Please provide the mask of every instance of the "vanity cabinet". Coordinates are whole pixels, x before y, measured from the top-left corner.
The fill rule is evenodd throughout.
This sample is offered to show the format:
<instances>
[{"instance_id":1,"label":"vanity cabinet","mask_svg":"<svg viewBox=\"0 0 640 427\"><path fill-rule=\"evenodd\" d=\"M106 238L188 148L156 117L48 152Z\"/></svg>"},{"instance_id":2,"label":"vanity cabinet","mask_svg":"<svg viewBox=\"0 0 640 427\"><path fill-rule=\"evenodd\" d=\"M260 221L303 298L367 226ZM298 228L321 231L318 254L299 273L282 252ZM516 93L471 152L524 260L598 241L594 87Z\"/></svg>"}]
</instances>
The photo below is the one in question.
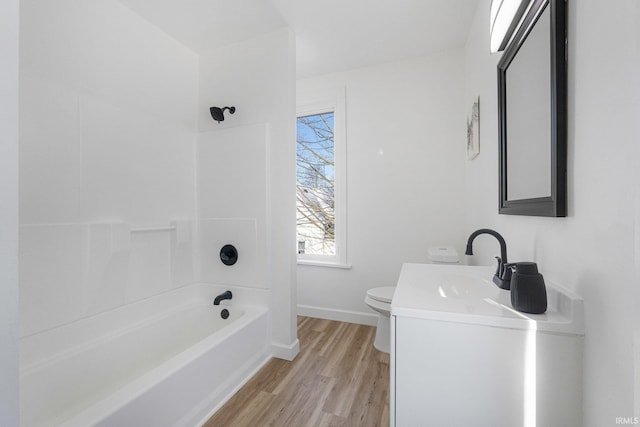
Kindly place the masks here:
<instances>
[{"instance_id":1,"label":"vanity cabinet","mask_svg":"<svg viewBox=\"0 0 640 427\"><path fill-rule=\"evenodd\" d=\"M509 291L499 290L490 280L493 270L482 267L404 264L392 304L391 319L391 426L405 427L418 426L461 426L466 425L494 427L533 426L558 427L581 426L582 378L582 300L549 288L549 310L543 315L531 315L517 312L510 307Z\"/></svg>"}]
</instances>

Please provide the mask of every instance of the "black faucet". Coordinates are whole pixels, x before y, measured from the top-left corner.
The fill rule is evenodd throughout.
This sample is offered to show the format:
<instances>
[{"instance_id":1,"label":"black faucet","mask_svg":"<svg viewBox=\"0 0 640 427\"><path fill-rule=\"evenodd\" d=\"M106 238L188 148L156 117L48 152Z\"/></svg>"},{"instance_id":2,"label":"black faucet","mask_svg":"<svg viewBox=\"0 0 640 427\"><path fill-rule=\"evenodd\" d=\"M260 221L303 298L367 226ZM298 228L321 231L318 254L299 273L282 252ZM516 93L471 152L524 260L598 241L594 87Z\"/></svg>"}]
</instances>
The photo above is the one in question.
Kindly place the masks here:
<instances>
[{"instance_id":1,"label":"black faucet","mask_svg":"<svg viewBox=\"0 0 640 427\"><path fill-rule=\"evenodd\" d=\"M228 290L223 293L215 297L213 304L214 305L220 305L221 300L232 299L232 292Z\"/></svg>"},{"instance_id":2,"label":"black faucet","mask_svg":"<svg viewBox=\"0 0 640 427\"><path fill-rule=\"evenodd\" d=\"M496 231L489 229L478 229L470 235L467 242L465 254L468 255L473 255L472 246L473 241L479 234L489 234L495 237L499 241L501 254L500 257L496 257L498 262L498 266L493 278L493 282L502 289L509 290L512 270L507 265L507 254L506 243L503 237Z\"/></svg>"}]
</instances>

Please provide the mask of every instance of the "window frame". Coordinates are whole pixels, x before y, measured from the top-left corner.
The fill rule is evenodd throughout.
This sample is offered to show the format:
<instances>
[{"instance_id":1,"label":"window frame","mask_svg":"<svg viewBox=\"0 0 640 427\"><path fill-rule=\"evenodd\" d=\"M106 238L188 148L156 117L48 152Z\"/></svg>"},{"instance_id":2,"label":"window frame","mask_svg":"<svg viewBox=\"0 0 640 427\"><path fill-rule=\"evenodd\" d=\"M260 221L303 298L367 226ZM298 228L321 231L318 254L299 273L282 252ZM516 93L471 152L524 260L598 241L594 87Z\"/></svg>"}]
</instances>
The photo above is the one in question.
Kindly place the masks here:
<instances>
[{"instance_id":1,"label":"window frame","mask_svg":"<svg viewBox=\"0 0 640 427\"><path fill-rule=\"evenodd\" d=\"M346 106L344 89L340 89L332 96L299 102L296 111L296 118L324 113L332 112L334 116L334 190L335 240L335 255L297 254L297 264L343 268L351 268L347 256L347 180L346 119ZM298 252L296 243L296 253Z\"/></svg>"}]
</instances>

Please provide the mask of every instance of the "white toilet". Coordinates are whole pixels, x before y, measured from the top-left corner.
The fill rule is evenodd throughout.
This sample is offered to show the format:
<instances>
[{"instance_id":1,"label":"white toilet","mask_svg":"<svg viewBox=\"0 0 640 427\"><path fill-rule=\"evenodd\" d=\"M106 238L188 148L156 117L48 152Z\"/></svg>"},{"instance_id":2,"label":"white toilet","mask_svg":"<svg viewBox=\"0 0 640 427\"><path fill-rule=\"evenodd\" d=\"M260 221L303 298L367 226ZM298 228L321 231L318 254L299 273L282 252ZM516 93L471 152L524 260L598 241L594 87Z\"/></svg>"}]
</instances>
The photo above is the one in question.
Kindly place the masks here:
<instances>
[{"instance_id":1,"label":"white toilet","mask_svg":"<svg viewBox=\"0 0 640 427\"><path fill-rule=\"evenodd\" d=\"M388 353L390 352L390 317L391 303L395 290L395 286L391 286L389 287L378 287L367 290L365 302L368 306L379 313L378 317L376 334L374 343L374 347L380 351Z\"/></svg>"},{"instance_id":2,"label":"white toilet","mask_svg":"<svg viewBox=\"0 0 640 427\"><path fill-rule=\"evenodd\" d=\"M378 317L377 328L374 344L374 347L380 351L390 353L390 318L391 304L395 290L395 286L389 286L387 287L378 287L367 290L365 298L365 303L372 309L379 313ZM442 247L433 247L428 249L429 263L455 264L459 262L458 254L454 247L446 246Z\"/></svg>"}]
</instances>

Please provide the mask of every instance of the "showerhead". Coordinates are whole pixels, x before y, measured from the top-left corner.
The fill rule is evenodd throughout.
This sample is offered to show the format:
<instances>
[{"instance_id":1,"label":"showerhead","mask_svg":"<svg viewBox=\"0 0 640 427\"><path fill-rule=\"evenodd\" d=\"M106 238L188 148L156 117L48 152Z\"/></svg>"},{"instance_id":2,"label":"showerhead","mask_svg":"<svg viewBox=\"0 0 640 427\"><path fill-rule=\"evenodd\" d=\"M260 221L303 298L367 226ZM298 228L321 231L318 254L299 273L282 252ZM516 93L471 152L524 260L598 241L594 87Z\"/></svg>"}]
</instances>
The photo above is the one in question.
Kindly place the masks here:
<instances>
[{"instance_id":1,"label":"showerhead","mask_svg":"<svg viewBox=\"0 0 640 427\"><path fill-rule=\"evenodd\" d=\"M212 118L218 122L224 121L224 112L225 110L229 110L230 114L234 114L236 110L234 106L229 107L225 106L224 108L214 107L210 107L210 111Z\"/></svg>"}]
</instances>

